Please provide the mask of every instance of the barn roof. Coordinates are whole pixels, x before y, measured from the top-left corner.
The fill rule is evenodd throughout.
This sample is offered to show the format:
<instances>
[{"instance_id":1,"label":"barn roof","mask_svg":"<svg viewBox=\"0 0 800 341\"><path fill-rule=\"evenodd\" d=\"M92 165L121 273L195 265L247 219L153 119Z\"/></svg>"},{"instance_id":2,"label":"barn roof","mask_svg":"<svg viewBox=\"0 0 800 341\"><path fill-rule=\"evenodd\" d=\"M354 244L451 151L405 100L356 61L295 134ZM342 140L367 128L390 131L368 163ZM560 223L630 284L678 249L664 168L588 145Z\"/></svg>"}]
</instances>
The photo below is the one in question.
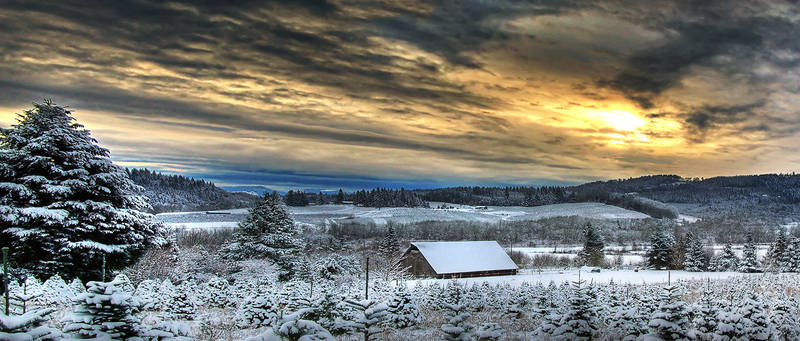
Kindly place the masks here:
<instances>
[{"instance_id":1,"label":"barn roof","mask_svg":"<svg viewBox=\"0 0 800 341\"><path fill-rule=\"evenodd\" d=\"M422 254L437 274L445 274L486 271L499 270L516 270L517 266L496 241L460 241L456 242L412 242L412 247L416 247Z\"/></svg>"}]
</instances>

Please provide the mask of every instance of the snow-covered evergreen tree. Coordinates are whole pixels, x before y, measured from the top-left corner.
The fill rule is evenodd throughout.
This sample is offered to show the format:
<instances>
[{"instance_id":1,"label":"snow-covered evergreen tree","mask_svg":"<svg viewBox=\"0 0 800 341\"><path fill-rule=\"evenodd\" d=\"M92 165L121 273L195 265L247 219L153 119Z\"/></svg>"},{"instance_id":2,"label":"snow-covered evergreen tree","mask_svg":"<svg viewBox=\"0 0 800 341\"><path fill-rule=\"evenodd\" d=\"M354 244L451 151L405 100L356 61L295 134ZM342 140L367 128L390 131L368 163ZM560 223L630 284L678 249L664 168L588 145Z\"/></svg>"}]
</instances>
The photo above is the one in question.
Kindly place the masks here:
<instances>
[{"instance_id":1,"label":"snow-covered evergreen tree","mask_svg":"<svg viewBox=\"0 0 800 341\"><path fill-rule=\"evenodd\" d=\"M274 261L279 270L279 278L285 281L294 275L294 263L299 252L304 247L304 243L287 210L278 197L265 195L261 201L252 208L236 230L233 242L225 247L224 253L234 259L259 258L267 258Z\"/></svg>"},{"instance_id":2,"label":"snow-covered evergreen tree","mask_svg":"<svg viewBox=\"0 0 800 341\"><path fill-rule=\"evenodd\" d=\"M781 267L782 271L787 272L800 272L800 238L793 238L789 244L784 252L781 262Z\"/></svg>"},{"instance_id":3,"label":"snow-covered evergreen tree","mask_svg":"<svg viewBox=\"0 0 800 341\"><path fill-rule=\"evenodd\" d=\"M687 247L684 264L684 270L694 272L705 271L705 250L701 238L696 237L691 231L686 234L686 238Z\"/></svg>"},{"instance_id":4,"label":"snow-covered evergreen tree","mask_svg":"<svg viewBox=\"0 0 800 341\"><path fill-rule=\"evenodd\" d=\"M174 289L168 299L164 304L164 309L169 315L171 317L178 320L193 320L196 312L197 303L192 291L189 287L187 283L183 283Z\"/></svg>"},{"instance_id":5,"label":"snow-covered evergreen tree","mask_svg":"<svg viewBox=\"0 0 800 341\"><path fill-rule=\"evenodd\" d=\"M480 325L476 330L474 334L476 341L497 341L501 339L505 334L505 332L499 324L491 322L487 322Z\"/></svg>"},{"instance_id":6,"label":"snow-covered evergreen tree","mask_svg":"<svg viewBox=\"0 0 800 341\"><path fill-rule=\"evenodd\" d=\"M465 299L465 291L462 285L456 282L448 283L442 302L440 302L441 307L444 311L447 322L440 327L444 334L444 340L458 340L463 341L471 339L474 326L468 321L471 316L468 304Z\"/></svg>"},{"instance_id":7,"label":"snow-covered evergreen tree","mask_svg":"<svg viewBox=\"0 0 800 341\"><path fill-rule=\"evenodd\" d=\"M765 269L772 271L780 271L782 266L782 262L787 248L789 244L787 237L786 232L784 228L781 227L776 230L776 237L775 241L771 244L769 249L765 258Z\"/></svg>"},{"instance_id":8,"label":"snow-covered evergreen tree","mask_svg":"<svg viewBox=\"0 0 800 341\"><path fill-rule=\"evenodd\" d=\"M347 300L346 303L352 308L355 313L355 318L348 323L352 329L358 333L362 334L365 341L373 339L378 339L376 335L383 332L383 327L388 318L388 308L386 304L370 300Z\"/></svg>"},{"instance_id":9,"label":"snow-covered evergreen tree","mask_svg":"<svg viewBox=\"0 0 800 341\"><path fill-rule=\"evenodd\" d=\"M552 340L591 340L596 337L599 329L600 323L591 302L589 297L586 293L586 288L582 287L583 282L574 282L572 295L569 304L569 309L562 317L559 326L553 331Z\"/></svg>"},{"instance_id":10,"label":"snow-covered evergreen tree","mask_svg":"<svg viewBox=\"0 0 800 341\"><path fill-rule=\"evenodd\" d=\"M579 252L578 256L583 264L593 266L600 266L604 265L605 258L604 257L604 242L599 230L589 222L585 226L583 233L584 244L583 249Z\"/></svg>"},{"instance_id":11,"label":"snow-covered evergreen tree","mask_svg":"<svg viewBox=\"0 0 800 341\"><path fill-rule=\"evenodd\" d=\"M717 322L714 340L746 340L746 329L748 325L737 308L733 306L734 302L726 302L725 306L720 311L717 316Z\"/></svg>"},{"instance_id":12,"label":"snow-covered evergreen tree","mask_svg":"<svg viewBox=\"0 0 800 341\"><path fill-rule=\"evenodd\" d=\"M44 340L60 340L62 336L61 332L46 325L50 315L56 310L52 308L44 308L42 309L34 309L29 311L24 314L16 316L8 316L0 312L0 340L29 340L33 341Z\"/></svg>"},{"instance_id":13,"label":"snow-covered evergreen tree","mask_svg":"<svg viewBox=\"0 0 800 341\"><path fill-rule=\"evenodd\" d=\"M420 324L422 321L422 315L418 307L414 298L405 285L398 285L394 290L393 294L388 303L389 323L393 328L401 329L411 327Z\"/></svg>"},{"instance_id":14,"label":"snow-covered evergreen tree","mask_svg":"<svg viewBox=\"0 0 800 341\"><path fill-rule=\"evenodd\" d=\"M746 326L744 332L746 340L768 340L772 332L767 313L759 295L751 291L749 295L746 295L744 300L739 303L739 312Z\"/></svg>"},{"instance_id":15,"label":"snow-covered evergreen tree","mask_svg":"<svg viewBox=\"0 0 800 341\"><path fill-rule=\"evenodd\" d=\"M756 252L756 248L751 234L748 234L746 243L743 250L743 258L739 264L738 271L748 273L761 272L762 270L761 265L758 260Z\"/></svg>"},{"instance_id":16,"label":"snow-covered evergreen tree","mask_svg":"<svg viewBox=\"0 0 800 341\"><path fill-rule=\"evenodd\" d=\"M140 188L131 181L125 171L111 162L108 150L99 146L87 130L75 122L70 111L49 101L45 101L20 115L17 124L0 131L0 246L10 246L14 253L13 261L20 267L31 269L37 274L52 275L58 273L98 279L102 257L106 256L108 268L118 268L130 263L148 246L164 242L161 225L153 220L151 215L142 213L148 206L144 198L136 194Z\"/></svg>"},{"instance_id":17,"label":"snow-covered evergreen tree","mask_svg":"<svg viewBox=\"0 0 800 341\"><path fill-rule=\"evenodd\" d=\"M731 243L726 243L721 254L715 258L714 265L714 269L717 271L736 271L739 267L739 259L734 252Z\"/></svg>"},{"instance_id":18,"label":"snow-covered evergreen tree","mask_svg":"<svg viewBox=\"0 0 800 341\"><path fill-rule=\"evenodd\" d=\"M660 269L668 268L671 266L673 259L672 255L673 253L674 239L668 231L662 229L654 233L651 237L651 245L646 255L647 263L650 268Z\"/></svg>"},{"instance_id":19,"label":"snow-covered evergreen tree","mask_svg":"<svg viewBox=\"0 0 800 341\"><path fill-rule=\"evenodd\" d=\"M674 285L670 285L665 287L661 295L661 301L658 308L651 318L649 324L651 331L649 338L664 340L689 340L688 336L689 332L690 322L688 316L686 303L680 298L680 289Z\"/></svg>"},{"instance_id":20,"label":"snow-covered evergreen tree","mask_svg":"<svg viewBox=\"0 0 800 341\"><path fill-rule=\"evenodd\" d=\"M139 336L139 323L132 314L133 304L133 297L117 286L124 283L110 282L89 282L87 292L76 298L74 310L64 331L79 339L106 339L123 340Z\"/></svg>"},{"instance_id":21,"label":"snow-covered evergreen tree","mask_svg":"<svg viewBox=\"0 0 800 341\"><path fill-rule=\"evenodd\" d=\"M278 307L276 303L272 297L254 296L244 302L239 308L236 318L236 324L241 328L246 328L253 329L273 326L277 321L280 315Z\"/></svg>"},{"instance_id":22,"label":"snow-covered evergreen tree","mask_svg":"<svg viewBox=\"0 0 800 341\"><path fill-rule=\"evenodd\" d=\"M770 321L774 327L773 335L775 339L782 340L796 340L800 338L800 323L797 318L797 311L789 298L784 295L781 295L775 299L775 304L772 308L770 316Z\"/></svg>"},{"instance_id":23,"label":"snow-covered evergreen tree","mask_svg":"<svg viewBox=\"0 0 800 341\"><path fill-rule=\"evenodd\" d=\"M709 341L713 340L717 322L717 317L719 313L718 308L714 300L714 292L709 288L702 293L702 295L696 304L695 309L695 314L692 322L694 326L694 328L689 335L692 339L700 341Z\"/></svg>"},{"instance_id":24,"label":"snow-covered evergreen tree","mask_svg":"<svg viewBox=\"0 0 800 341\"><path fill-rule=\"evenodd\" d=\"M55 306L67 306L76 298L69 286L59 275L54 275L44 282L42 286L42 295L41 300L44 306L52 307Z\"/></svg>"},{"instance_id":25,"label":"snow-covered evergreen tree","mask_svg":"<svg viewBox=\"0 0 800 341\"><path fill-rule=\"evenodd\" d=\"M199 298L202 303L207 306L212 307L224 308L232 304L231 295L231 287L228 281L218 276L213 276L205 283L204 290L200 293Z\"/></svg>"},{"instance_id":26,"label":"snow-covered evergreen tree","mask_svg":"<svg viewBox=\"0 0 800 341\"><path fill-rule=\"evenodd\" d=\"M386 259L393 259L399 256L399 241L396 234L393 224L391 222L387 224L387 232L383 239L379 243L378 247L378 251L381 256Z\"/></svg>"}]
</instances>

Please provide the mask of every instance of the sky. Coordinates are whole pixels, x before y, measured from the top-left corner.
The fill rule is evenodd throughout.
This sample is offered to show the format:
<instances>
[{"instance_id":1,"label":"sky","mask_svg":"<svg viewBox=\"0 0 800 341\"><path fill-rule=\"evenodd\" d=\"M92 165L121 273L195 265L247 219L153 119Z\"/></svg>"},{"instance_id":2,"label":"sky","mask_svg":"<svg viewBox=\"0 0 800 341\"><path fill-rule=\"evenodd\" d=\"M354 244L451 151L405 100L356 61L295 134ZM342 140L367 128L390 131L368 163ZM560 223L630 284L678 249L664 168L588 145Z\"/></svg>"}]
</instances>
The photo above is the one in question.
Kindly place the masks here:
<instances>
[{"instance_id":1,"label":"sky","mask_svg":"<svg viewBox=\"0 0 800 341\"><path fill-rule=\"evenodd\" d=\"M564 184L656 174L676 174L689 177L800 171L800 39L800 8L788 2L750 1L358 1L39 1L0 1L0 126L13 125L17 114L46 98L67 106L122 166L147 168L204 178L222 185L265 185L277 189L301 188L418 187L481 184Z\"/></svg>"}]
</instances>

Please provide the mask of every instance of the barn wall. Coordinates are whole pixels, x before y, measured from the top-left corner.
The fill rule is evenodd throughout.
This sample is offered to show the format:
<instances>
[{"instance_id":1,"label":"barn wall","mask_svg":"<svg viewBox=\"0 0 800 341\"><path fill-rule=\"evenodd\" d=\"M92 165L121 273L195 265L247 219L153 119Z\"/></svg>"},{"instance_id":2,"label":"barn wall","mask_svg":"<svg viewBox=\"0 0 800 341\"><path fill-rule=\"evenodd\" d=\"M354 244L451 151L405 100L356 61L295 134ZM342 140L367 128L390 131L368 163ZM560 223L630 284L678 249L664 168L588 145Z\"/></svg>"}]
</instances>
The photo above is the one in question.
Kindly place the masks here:
<instances>
[{"instance_id":1,"label":"barn wall","mask_svg":"<svg viewBox=\"0 0 800 341\"><path fill-rule=\"evenodd\" d=\"M437 274L435 272L419 250L413 248L408 250L401 260L402 265L409 268L409 273L416 277L436 277Z\"/></svg>"}]
</instances>

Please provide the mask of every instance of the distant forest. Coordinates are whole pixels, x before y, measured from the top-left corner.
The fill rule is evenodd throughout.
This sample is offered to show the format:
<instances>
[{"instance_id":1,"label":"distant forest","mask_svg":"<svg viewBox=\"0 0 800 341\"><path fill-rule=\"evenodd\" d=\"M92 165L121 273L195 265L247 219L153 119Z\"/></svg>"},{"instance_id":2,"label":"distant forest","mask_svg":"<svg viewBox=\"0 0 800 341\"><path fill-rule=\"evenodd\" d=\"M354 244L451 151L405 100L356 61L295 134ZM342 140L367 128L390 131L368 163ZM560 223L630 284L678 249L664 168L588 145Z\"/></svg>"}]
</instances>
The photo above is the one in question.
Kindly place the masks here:
<instances>
[{"instance_id":1,"label":"distant forest","mask_svg":"<svg viewBox=\"0 0 800 341\"><path fill-rule=\"evenodd\" d=\"M681 204L681 211L687 210L692 213L708 216L730 215L733 210L750 218L761 216L765 213L783 214L788 217L800 215L800 174L791 174L773 174L686 179L676 175L654 175L635 178L593 182L576 186L514 187L456 187L435 189L415 190L423 200L458 204L502 206L535 206L560 203L577 202L600 202L642 212L657 218L677 218L676 204Z\"/></svg>"},{"instance_id":2,"label":"distant forest","mask_svg":"<svg viewBox=\"0 0 800 341\"><path fill-rule=\"evenodd\" d=\"M136 183L144 188L144 195L149 198L153 213L180 211L195 211L214 210L249 207L258 200L257 196L247 193L236 192L232 193L217 187L212 183L204 180L190 178L179 175L168 175L146 169L127 169L128 176Z\"/></svg>"}]
</instances>

